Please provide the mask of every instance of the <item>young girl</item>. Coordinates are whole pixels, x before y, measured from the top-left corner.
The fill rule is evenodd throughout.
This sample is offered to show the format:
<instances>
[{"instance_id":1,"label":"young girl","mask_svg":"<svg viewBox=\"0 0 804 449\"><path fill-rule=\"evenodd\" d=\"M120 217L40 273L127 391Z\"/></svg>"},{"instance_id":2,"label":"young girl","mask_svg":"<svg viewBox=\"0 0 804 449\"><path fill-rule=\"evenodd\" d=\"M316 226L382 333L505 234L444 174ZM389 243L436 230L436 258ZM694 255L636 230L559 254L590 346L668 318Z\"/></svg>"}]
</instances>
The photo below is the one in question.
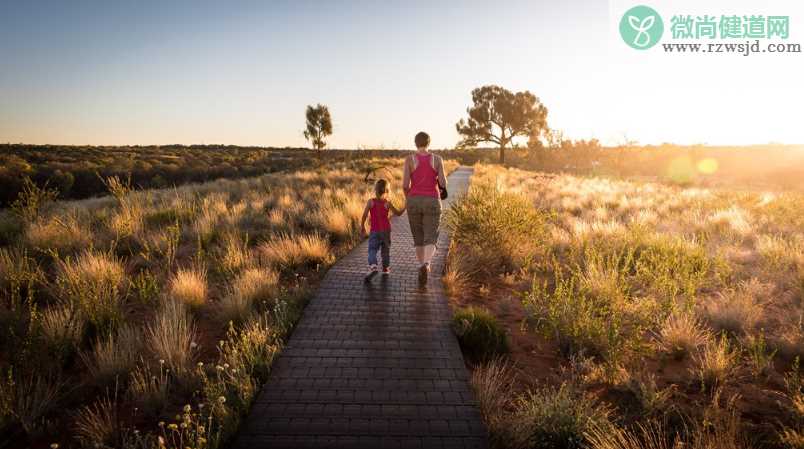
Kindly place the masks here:
<instances>
[{"instance_id":1,"label":"young girl","mask_svg":"<svg viewBox=\"0 0 804 449\"><path fill-rule=\"evenodd\" d=\"M388 181L380 178L375 184L375 197L368 200L362 216L361 224L362 234L366 235L365 221L370 215L370 227L368 256L369 272L366 278L366 282L379 272L377 262L377 252L381 250L382 264L382 274L390 274L390 240L391 228L389 214L393 213L397 216L404 214L405 206L398 210L385 198L388 192Z\"/></svg>"}]
</instances>

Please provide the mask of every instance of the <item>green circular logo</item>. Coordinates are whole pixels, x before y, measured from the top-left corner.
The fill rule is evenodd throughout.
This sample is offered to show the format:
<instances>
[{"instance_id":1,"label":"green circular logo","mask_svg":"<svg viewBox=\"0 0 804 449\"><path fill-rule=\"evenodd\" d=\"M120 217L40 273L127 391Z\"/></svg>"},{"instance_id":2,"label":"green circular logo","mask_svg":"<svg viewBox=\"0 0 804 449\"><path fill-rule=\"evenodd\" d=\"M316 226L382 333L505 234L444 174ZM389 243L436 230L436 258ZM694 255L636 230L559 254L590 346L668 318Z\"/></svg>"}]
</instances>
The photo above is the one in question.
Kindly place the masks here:
<instances>
[{"instance_id":1,"label":"green circular logo","mask_svg":"<svg viewBox=\"0 0 804 449\"><path fill-rule=\"evenodd\" d=\"M644 50L650 48L659 42L664 30L663 22L657 11L650 7L642 5L638 5L628 10L623 16L619 25L619 30L624 42L633 48L640 50Z\"/></svg>"}]
</instances>

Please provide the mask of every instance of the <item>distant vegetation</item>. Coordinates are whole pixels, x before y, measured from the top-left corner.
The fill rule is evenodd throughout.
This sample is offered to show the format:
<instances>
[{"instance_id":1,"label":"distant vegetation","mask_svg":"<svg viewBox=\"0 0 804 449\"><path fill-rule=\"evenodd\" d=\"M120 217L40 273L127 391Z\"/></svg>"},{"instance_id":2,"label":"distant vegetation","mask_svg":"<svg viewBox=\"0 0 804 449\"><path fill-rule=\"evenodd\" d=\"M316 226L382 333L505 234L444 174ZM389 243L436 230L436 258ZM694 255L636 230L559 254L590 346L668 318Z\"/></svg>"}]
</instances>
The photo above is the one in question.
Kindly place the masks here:
<instances>
[{"instance_id":1,"label":"distant vegetation","mask_svg":"<svg viewBox=\"0 0 804 449\"><path fill-rule=\"evenodd\" d=\"M629 144L605 148L596 140L566 140L558 133L553 132L547 144L537 143L534 147L509 149L505 165L529 170L643 180L660 181L682 186L723 187L755 190L760 189L804 190L804 145L761 145L741 147L660 145L652 146L640 146ZM484 162L490 163L498 161L494 149L468 149L451 152L452 156L458 158L465 163Z\"/></svg>"},{"instance_id":2,"label":"distant vegetation","mask_svg":"<svg viewBox=\"0 0 804 449\"><path fill-rule=\"evenodd\" d=\"M10 206L24 186L24 178L29 177L35 184L42 186L47 182L49 187L58 191L60 199L78 199L107 194L104 179L115 176L128 181L135 189L160 188L191 183L197 183L221 178L236 179L305 167L315 167L323 163L373 157L383 154L393 157L401 152L347 151L332 151L325 155L306 149L283 149L229 146L199 146L92 147L36 145L0 145L0 208Z\"/></svg>"}]
</instances>

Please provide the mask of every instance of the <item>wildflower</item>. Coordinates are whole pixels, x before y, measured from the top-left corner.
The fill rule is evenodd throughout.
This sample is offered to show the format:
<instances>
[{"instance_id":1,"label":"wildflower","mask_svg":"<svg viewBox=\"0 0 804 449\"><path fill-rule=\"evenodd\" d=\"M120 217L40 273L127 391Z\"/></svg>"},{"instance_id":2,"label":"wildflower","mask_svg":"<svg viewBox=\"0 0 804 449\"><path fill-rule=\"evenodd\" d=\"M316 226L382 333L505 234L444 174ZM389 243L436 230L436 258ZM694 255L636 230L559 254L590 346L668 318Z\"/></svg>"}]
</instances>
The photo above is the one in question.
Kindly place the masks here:
<instances>
[{"instance_id":1,"label":"wildflower","mask_svg":"<svg viewBox=\"0 0 804 449\"><path fill-rule=\"evenodd\" d=\"M185 405L183 409L185 413L189 413L191 410L191 405L187 404L188 405Z\"/></svg>"},{"instance_id":2,"label":"wildflower","mask_svg":"<svg viewBox=\"0 0 804 449\"><path fill-rule=\"evenodd\" d=\"M199 425L197 430L199 434L203 434L205 431L205 427L203 425Z\"/></svg>"},{"instance_id":3,"label":"wildflower","mask_svg":"<svg viewBox=\"0 0 804 449\"><path fill-rule=\"evenodd\" d=\"M191 342L190 347L191 349L195 349L198 346L196 342L192 341L194 342Z\"/></svg>"},{"instance_id":4,"label":"wildflower","mask_svg":"<svg viewBox=\"0 0 804 449\"><path fill-rule=\"evenodd\" d=\"M164 365L165 364L165 360L163 359L159 359L159 361L160 365Z\"/></svg>"},{"instance_id":5,"label":"wildflower","mask_svg":"<svg viewBox=\"0 0 804 449\"><path fill-rule=\"evenodd\" d=\"M224 404L226 402L226 398L224 396L220 396L218 397L218 401L220 404Z\"/></svg>"},{"instance_id":6,"label":"wildflower","mask_svg":"<svg viewBox=\"0 0 804 449\"><path fill-rule=\"evenodd\" d=\"M216 368L216 370L221 371L225 370L224 369L224 367L220 365L217 365Z\"/></svg>"},{"instance_id":7,"label":"wildflower","mask_svg":"<svg viewBox=\"0 0 804 449\"><path fill-rule=\"evenodd\" d=\"M224 363L223 367L226 369L227 369L231 366L227 363Z\"/></svg>"},{"instance_id":8,"label":"wildflower","mask_svg":"<svg viewBox=\"0 0 804 449\"><path fill-rule=\"evenodd\" d=\"M165 426L165 425L164 421L159 421L158 425L160 428Z\"/></svg>"},{"instance_id":9,"label":"wildflower","mask_svg":"<svg viewBox=\"0 0 804 449\"><path fill-rule=\"evenodd\" d=\"M177 430L178 428L178 426L174 423L172 423L167 426L169 430Z\"/></svg>"},{"instance_id":10,"label":"wildflower","mask_svg":"<svg viewBox=\"0 0 804 449\"><path fill-rule=\"evenodd\" d=\"M197 364L198 368L202 368L204 365L204 363L202 362L198 362Z\"/></svg>"},{"instance_id":11,"label":"wildflower","mask_svg":"<svg viewBox=\"0 0 804 449\"><path fill-rule=\"evenodd\" d=\"M163 437L162 436L158 436L158 443L159 447L165 447L165 441Z\"/></svg>"},{"instance_id":12,"label":"wildflower","mask_svg":"<svg viewBox=\"0 0 804 449\"><path fill-rule=\"evenodd\" d=\"M52 443L50 446L51 449L58 449L59 445L56 443Z\"/></svg>"}]
</instances>

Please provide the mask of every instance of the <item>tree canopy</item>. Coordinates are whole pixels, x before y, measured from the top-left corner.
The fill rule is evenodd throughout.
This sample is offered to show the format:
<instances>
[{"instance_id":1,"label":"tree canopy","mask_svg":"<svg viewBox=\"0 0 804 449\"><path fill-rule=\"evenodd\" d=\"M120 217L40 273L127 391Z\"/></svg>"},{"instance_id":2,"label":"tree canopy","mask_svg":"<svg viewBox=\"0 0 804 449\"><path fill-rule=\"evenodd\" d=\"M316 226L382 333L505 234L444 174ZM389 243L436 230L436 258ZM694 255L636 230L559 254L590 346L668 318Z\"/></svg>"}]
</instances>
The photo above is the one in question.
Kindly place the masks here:
<instances>
[{"instance_id":1,"label":"tree canopy","mask_svg":"<svg viewBox=\"0 0 804 449\"><path fill-rule=\"evenodd\" d=\"M324 138L332 134L333 130L331 116L328 107L319 103L316 106L308 105L306 111L306 128L304 132L305 138L310 141L314 149L321 150L326 146L326 142Z\"/></svg>"},{"instance_id":2,"label":"tree canopy","mask_svg":"<svg viewBox=\"0 0 804 449\"><path fill-rule=\"evenodd\" d=\"M519 136L537 138L547 131L547 109L534 94L528 91L514 93L502 87L494 85L488 85L477 88L472 91L472 106L467 108L468 120L461 119L456 125L457 132L463 137L458 145L462 147L475 146L479 143L486 142L498 145L500 150L500 162L505 163L505 149L511 145L514 138Z\"/></svg>"}]
</instances>

